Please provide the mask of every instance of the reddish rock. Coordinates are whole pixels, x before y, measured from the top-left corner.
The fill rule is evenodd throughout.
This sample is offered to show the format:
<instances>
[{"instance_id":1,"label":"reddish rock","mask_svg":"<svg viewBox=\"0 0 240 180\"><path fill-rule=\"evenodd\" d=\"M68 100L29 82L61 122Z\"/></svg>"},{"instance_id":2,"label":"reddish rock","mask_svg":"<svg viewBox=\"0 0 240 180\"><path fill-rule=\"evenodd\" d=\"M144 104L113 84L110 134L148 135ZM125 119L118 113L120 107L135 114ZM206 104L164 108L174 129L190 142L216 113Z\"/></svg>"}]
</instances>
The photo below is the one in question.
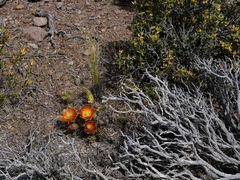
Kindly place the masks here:
<instances>
[{"instance_id":1,"label":"reddish rock","mask_svg":"<svg viewBox=\"0 0 240 180\"><path fill-rule=\"evenodd\" d=\"M24 4L20 4L15 7L18 11L19 10L24 8Z\"/></svg>"},{"instance_id":2,"label":"reddish rock","mask_svg":"<svg viewBox=\"0 0 240 180\"><path fill-rule=\"evenodd\" d=\"M38 41L42 41L47 35L47 32L43 29L39 27L30 26L32 27L25 28L23 31L24 36L25 36L30 40Z\"/></svg>"}]
</instances>

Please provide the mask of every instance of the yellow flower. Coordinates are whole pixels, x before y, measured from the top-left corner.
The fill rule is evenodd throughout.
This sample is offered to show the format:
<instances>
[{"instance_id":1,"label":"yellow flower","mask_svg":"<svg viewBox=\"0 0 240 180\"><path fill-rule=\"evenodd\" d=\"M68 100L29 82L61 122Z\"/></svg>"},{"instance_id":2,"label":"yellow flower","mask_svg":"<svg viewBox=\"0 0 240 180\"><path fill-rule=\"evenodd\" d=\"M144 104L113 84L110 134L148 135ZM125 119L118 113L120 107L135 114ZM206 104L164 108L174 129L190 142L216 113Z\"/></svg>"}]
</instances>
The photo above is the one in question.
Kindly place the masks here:
<instances>
[{"instance_id":1,"label":"yellow flower","mask_svg":"<svg viewBox=\"0 0 240 180\"><path fill-rule=\"evenodd\" d=\"M239 29L239 27L236 27L233 23L232 27L232 31L238 31Z\"/></svg>"},{"instance_id":2,"label":"yellow flower","mask_svg":"<svg viewBox=\"0 0 240 180\"><path fill-rule=\"evenodd\" d=\"M221 5L219 3L217 6L216 4L216 8L219 12L221 9Z\"/></svg>"},{"instance_id":3,"label":"yellow flower","mask_svg":"<svg viewBox=\"0 0 240 180\"><path fill-rule=\"evenodd\" d=\"M207 4L208 2L208 0L204 0L203 3L203 4Z\"/></svg>"},{"instance_id":4,"label":"yellow flower","mask_svg":"<svg viewBox=\"0 0 240 180\"><path fill-rule=\"evenodd\" d=\"M36 64L36 61L34 59L30 59L30 65L32 66Z\"/></svg>"},{"instance_id":5,"label":"yellow flower","mask_svg":"<svg viewBox=\"0 0 240 180\"><path fill-rule=\"evenodd\" d=\"M27 81L27 84L30 84L31 82L31 80L29 78Z\"/></svg>"},{"instance_id":6,"label":"yellow flower","mask_svg":"<svg viewBox=\"0 0 240 180\"><path fill-rule=\"evenodd\" d=\"M196 23L196 18L194 16L192 19L193 24L194 23Z\"/></svg>"},{"instance_id":7,"label":"yellow flower","mask_svg":"<svg viewBox=\"0 0 240 180\"><path fill-rule=\"evenodd\" d=\"M119 50L119 54L120 56L123 52L123 50Z\"/></svg>"},{"instance_id":8,"label":"yellow flower","mask_svg":"<svg viewBox=\"0 0 240 180\"><path fill-rule=\"evenodd\" d=\"M21 56L22 55L26 55L27 53L26 48L22 48L20 51Z\"/></svg>"},{"instance_id":9,"label":"yellow flower","mask_svg":"<svg viewBox=\"0 0 240 180\"><path fill-rule=\"evenodd\" d=\"M225 43L222 41L220 41L220 43L223 49L225 47Z\"/></svg>"}]
</instances>

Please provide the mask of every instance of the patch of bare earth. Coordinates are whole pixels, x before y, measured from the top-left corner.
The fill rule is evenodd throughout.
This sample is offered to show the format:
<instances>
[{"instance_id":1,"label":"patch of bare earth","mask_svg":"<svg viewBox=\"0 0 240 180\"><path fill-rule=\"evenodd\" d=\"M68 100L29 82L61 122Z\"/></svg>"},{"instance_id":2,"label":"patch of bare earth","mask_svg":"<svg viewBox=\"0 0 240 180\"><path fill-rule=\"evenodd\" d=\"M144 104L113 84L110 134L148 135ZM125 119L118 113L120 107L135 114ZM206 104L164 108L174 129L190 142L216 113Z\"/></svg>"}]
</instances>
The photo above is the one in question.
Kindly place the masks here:
<instances>
[{"instance_id":1,"label":"patch of bare earth","mask_svg":"<svg viewBox=\"0 0 240 180\"><path fill-rule=\"evenodd\" d=\"M16 146L26 143L29 136L30 131L39 126L38 132L40 137L47 137L50 131L55 132L71 138L75 138L75 144L85 162L89 158L96 161L102 169L106 168L105 160L108 153L114 153L114 148L119 139L118 129L120 126L116 120L117 118L107 107L102 104L100 99L97 99L93 105L97 112L97 131L96 135L97 139L94 143L90 143L91 136L85 134L82 128L75 132L69 132L64 124L63 126L59 120L62 111L67 105L61 101L60 94L67 91L72 90L74 99L73 105L77 109L86 103L83 94L83 87L91 88L93 84L88 64L88 55L87 51L86 38L90 38L94 40L100 48L113 41L120 40L127 40L131 34L128 27L132 21L134 12L123 7L114 5L110 0L102 0L100 3L93 0L64 0L60 2L49 0L33 2L8 0L4 6L0 8L0 15L5 24L10 36L6 46L4 48L5 53L2 58L8 58L11 53L15 52L24 47L27 49L27 55L23 58L23 63L32 59L35 61L30 78L32 83L28 86L18 102L14 103L7 100L2 104L0 111L0 133L1 139L7 138L9 145ZM54 34L53 40L55 44L55 48L50 42L50 36L46 37L43 41L39 42L31 40L23 34L23 29L33 25L33 19L37 8L44 12L52 15L56 31L61 31L65 33ZM100 79L104 79L105 66L103 62L99 61L99 75ZM102 94L108 94L109 91L116 91L105 86ZM24 4L23 8L15 9L20 4ZM48 32L48 26L41 27ZM108 61L102 59L100 56L98 60Z\"/></svg>"}]
</instances>

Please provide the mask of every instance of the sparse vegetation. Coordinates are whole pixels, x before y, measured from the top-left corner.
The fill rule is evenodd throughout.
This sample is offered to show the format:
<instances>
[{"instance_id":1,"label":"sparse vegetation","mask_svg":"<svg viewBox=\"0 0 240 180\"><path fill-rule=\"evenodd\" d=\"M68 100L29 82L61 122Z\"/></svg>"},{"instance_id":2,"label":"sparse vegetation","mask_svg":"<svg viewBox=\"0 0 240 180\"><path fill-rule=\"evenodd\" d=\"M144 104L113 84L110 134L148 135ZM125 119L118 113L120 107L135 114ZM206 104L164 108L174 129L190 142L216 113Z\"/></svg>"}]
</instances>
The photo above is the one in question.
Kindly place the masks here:
<instances>
[{"instance_id":1,"label":"sparse vegetation","mask_svg":"<svg viewBox=\"0 0 240 180\"><path fill-rule=\"evenodd\" d=\"M40 2L33 3L30 7L38 7L36 15L47 19L47 25L36 28L47 32L48 36L41 42L32 41L22 35L22 27L32 22L35 17L25 5L21 4L16 8L9 8L13 2L8 2L4 6L16 16L10 15L8 11L3 13L7 15L4 21L9 23L9 28L3 23L0 31L0 179L34 180L61 179L102 179L106 180L125 179L204 179L236 179L240 177L240 59L240 5L239 0L138 0L132 1L120 0L116 7L113 2L84 1L69 2L67 8L57 5L57 11L54 11L56 1L49 1L47 6L42 6ZM131 12L124 9L129 2L135 7L136 14L131 26L132 37L127 41L122 41L130 34L121 32L126 30L126 24L130 24ZM109 40L113 40L107 49L101 49ZM108 51L112 55L110 60L104 56ZM53 6L54 15L47 10ZM83 7L80 12L79 7Z\"/></svg>"},{"instance_id":2,"label":"sparse vegetation","mask_svg":"<svg viewBox=\"0 0 240 180\"><path fill-rule=\"evenodd\" d=\"M6 29L5 25L2 25L2 29L0 29L0 76L0 101L2 102L7 99L9 99L13 102L18 101L21 97L21 95L25 89L31 82L30 78L29 77L31 73L31 61L26 62L23 62L23 59L27 52L25 48L23 48L17 52L10 54L10 58L3 58L4 53L5 55L4 49L3 49L9 37L9 35Z\"/></svg>"}]
</instances>

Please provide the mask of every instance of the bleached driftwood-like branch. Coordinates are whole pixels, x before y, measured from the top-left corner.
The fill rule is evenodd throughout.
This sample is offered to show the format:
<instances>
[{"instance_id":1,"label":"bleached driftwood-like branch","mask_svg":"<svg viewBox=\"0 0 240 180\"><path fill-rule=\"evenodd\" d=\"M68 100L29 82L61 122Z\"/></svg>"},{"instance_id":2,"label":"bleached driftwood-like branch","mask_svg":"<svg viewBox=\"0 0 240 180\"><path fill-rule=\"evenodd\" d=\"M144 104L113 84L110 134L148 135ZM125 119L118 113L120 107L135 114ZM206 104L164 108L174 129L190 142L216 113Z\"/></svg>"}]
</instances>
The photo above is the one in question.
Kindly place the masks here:
<instances>
[{"instance_id":1,"label":"bleached driftwood-like branch","mask_svg":"<svg viewBox=\"0 0 240 180\"><path fill-rule=\"evenodd\" d=\"M214 84L218 87L219 87L219 93L220 95L218 97L220 100L225 112L224 113L227 118L228 115L228 119L230 122L232 127L235 128L237 127L240 128L240 84L239 86L240 80L239 82L240 74L240 61L236 59L232 60L232 59L225 57L227 58L223 61L217 61L213 59L202 59L198 57L195 57L196 61L197 69L204 70L204 72L208 75L210 75L216 77L217 79ZM233 117L236 119L235 123L231 117ZM218 84L222 83L222 85Z\"/></svg>"},{"instance_id":2,"label":"bleached driftwood-like branch","mask_svg":"<svg viewBox=\"0 0 240 180\"><path fill-rule=\"evenodd\" d=\"M28 141L26 142L22 141L14 144L9 144L9 137L0 136L1 143L0 146L0 179L12 180L25 179L65 179L80 180L93 177L105 179L115 179L113 178L108 178L99 170L95 167L92 163L83 161L76 147L75 140L74 138L70 138L61 134L54 132L49 132L48 136L42 137L41 131L39 126L30 131Z\"/></svg>"},{"instance_id":3,"label":"bleached driftwood-like branch","mask_svg":"<svg viewBox=\"0 0 240 180\"><path fill-rule=\"evenodd\" d=\"M115 101L122 101L129 109L125 111L121 111L111 107L115 112L122 113L127 113L131 112L141 114L144 121L142 127L142 131L130 132L121 132L124 139L124 144L122 148L121 161L115 163L116 166L124 170L129 177L137 179L138 178L149 177L163 179L205 179L204 177L215 179L231 179L240 177L240 145L239 140L233 132L227 128L223 120L219 116L214 107L211 99L206 100L199 88L184 90L175 86L170 88L167 82L162 80L146 71L146 74L152 83L152 89L155 93L155 98L151 98L131 81L131 87L123 83L123 88L122 93L118 96L111 95L108 97L104 97L104 102ZM229 76L221 75L234 85L235 78L239 78L234 69L232 72L234 76ZM202 64L208 72L208 66Z\"/></svg>"}]
</instances>

